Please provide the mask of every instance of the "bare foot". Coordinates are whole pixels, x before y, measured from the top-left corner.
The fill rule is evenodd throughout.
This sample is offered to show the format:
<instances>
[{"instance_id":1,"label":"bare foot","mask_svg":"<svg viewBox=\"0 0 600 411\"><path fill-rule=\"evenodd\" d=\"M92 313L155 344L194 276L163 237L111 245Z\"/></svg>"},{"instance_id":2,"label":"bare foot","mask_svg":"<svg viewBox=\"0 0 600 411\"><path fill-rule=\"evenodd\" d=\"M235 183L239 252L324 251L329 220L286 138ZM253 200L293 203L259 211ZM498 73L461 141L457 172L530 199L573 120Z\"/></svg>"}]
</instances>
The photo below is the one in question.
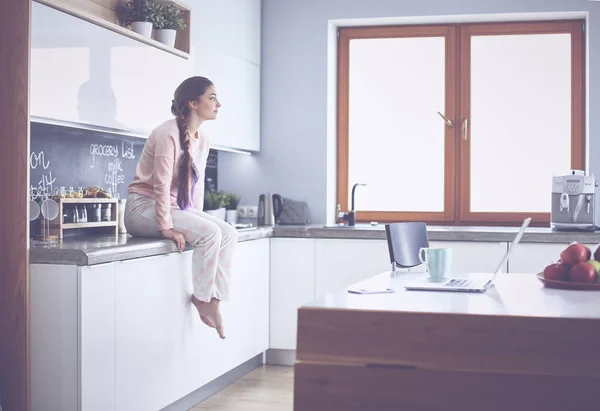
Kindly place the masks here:
<instances>
[{"instance_id":1,"label":"bare foot","mask_svg":"<svg viewBox=\"0 0 600 411\"><path fill-rule=\"evenodd\" d=\"M206 317L202 315L200 315L200 317L203 323L204 323L210 327L213 328L215 328L215 324L210 320Z\"/></svg>"},{"instance_id":2,"label":"bare foot","mask_svg":"<svg viewBox=\"0 0 600 411\"><path fill-rule=\"evenodd\" d=\"M206 324L213 328L215 328L220 337L223 339L225 338L224 332L224 328L222 322L219 305L219 300L212 298L210 302L205 302L201 301L194 296L192 296L192 302L198 311L202 321Z\"/></svg>"}]
</instances>

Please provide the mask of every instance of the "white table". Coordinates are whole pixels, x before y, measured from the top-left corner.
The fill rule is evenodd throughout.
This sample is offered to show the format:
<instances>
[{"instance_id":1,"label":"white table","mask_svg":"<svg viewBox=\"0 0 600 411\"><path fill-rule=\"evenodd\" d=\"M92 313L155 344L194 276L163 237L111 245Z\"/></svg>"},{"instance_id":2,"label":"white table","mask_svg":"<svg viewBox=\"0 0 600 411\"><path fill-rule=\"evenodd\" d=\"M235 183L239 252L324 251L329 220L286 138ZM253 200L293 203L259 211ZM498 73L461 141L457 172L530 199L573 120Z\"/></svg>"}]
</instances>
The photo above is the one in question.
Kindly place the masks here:
<instances>
[{"instance_id":1,"label":"white table","mask_svg":"<svg viewBox=\"0 0 600 411\"><path fill-rule=\"evenodd\" d=\"M484 293L424 291L406 291L403 285L424 275L402 273L390 278L390 273L383 273L360 283L365 287L386 286L395 289L393 294L350 295L345 288L299 308L297 361L295 379L295 411L342 410L538 410L595 409L600 406L600 397L597 393L600 386L600 292L546 289L534 274L499 274L494 281L495 285Z\"/></svg>"}]
</instances>

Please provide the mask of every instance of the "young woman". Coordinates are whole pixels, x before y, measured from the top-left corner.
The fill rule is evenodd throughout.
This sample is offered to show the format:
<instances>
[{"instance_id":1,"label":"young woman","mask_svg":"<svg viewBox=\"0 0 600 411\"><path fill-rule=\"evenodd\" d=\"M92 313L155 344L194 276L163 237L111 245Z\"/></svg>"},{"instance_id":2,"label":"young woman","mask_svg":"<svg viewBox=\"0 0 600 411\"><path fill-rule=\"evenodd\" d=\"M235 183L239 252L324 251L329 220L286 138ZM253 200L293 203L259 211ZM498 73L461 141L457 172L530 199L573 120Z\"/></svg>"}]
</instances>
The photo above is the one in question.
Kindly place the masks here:
<instances>
[{"instance_id":1,"label":"young woman","mask_svg":"<svg viewBox=\"0 0 600 411\"><path fill-rule=\"evenodd\" d=\"M209 152L209 139L198 130L204 121L216 119L220 104L217 98L214 86L211 81L203 77L192 77L185 80L175 91L171 109L175 118L160 124L149 136L139 160L133 182L129 186L124 221L127 230L133 236L153 237L160 236L174 240L179 250L183 250L187 241L193 248L193 294L191 299L203 322L216 330L221 338L225 338L219 306L220 301L229 299L229 291L233 253L237 243L237 231L228 223L203 212L205 166Z\"/></svg>"}]
</instances>

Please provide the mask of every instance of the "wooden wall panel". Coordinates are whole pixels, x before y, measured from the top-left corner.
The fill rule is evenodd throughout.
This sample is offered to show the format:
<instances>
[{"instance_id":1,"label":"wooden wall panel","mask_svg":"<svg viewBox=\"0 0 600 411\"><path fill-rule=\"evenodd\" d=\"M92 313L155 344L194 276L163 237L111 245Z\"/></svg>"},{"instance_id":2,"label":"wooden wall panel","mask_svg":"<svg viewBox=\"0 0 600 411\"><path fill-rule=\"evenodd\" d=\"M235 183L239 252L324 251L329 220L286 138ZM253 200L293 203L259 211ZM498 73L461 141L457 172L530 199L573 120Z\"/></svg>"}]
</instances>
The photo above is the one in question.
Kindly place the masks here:
<instances>
[{"instance_id":1,"label":"wooden wall panel","mask_svg":"<svg viewBox=\"0 0 600 411\"><path fill-rule=\"evenodd\" d=\"M29 113L28 92L29 84L30 24L31 0L0 1L0 187L0 371L2 407L6 411L29 411L28 371L29 367L28 354L29 341L28 284L29 259L28 242L28 187Z\"/></svg>"}]
</instances>

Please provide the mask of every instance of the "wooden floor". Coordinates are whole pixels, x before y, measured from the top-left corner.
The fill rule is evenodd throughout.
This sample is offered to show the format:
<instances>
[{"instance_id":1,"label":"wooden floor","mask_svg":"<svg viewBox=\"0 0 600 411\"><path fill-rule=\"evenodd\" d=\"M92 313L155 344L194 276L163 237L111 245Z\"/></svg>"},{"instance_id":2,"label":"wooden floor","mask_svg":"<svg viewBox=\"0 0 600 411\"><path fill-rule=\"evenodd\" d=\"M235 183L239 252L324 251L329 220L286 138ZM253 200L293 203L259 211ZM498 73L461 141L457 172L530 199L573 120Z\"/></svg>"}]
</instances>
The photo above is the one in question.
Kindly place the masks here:
<instances>
[{"instance_id":1,"label":"wooden floor","mask_svg":"<svg viewBox=\"0 0 600 411\"><path fill-rule=\"evenodd\" d=\"M263 366L243 377L211 397L194 407L189 411L200 411L204 410L219 411L293 411L293 367L273 366Z\"/></svg>"}]
</instances>

